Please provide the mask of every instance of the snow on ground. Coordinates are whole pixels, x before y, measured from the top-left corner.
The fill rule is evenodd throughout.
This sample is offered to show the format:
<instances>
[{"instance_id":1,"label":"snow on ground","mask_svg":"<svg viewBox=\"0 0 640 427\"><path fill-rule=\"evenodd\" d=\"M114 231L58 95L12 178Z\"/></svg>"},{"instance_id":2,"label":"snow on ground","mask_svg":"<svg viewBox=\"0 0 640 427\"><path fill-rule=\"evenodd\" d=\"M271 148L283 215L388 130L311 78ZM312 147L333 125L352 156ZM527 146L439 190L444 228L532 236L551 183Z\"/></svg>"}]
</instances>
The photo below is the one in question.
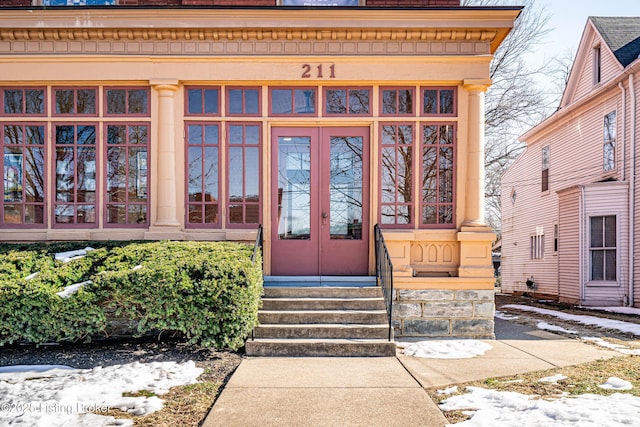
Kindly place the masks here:
<instances>
[{"instance_id":1,"label":"snow on ground","mask_svg":"<svg viewBox=\"0 0 640 427\"><path fill-rule=\"evenodd\" d=\"M630 349L629 347L619 344L610 343L602 339L597 337L581 336L582 340L594 342L596 345L614 350L620 353L630 355L640 355L640 349Z\"/></svg>"},{"instance_id":2,"label":"snow on ground","mask_svg":"<svg viewBox=\"0 0 640 427\"><path fill-rule=\"evenodd\" d=\"M518 319L518 316L513 315L496 310L494 316L499 319L506 320L513 320Z\"/></svg>"},{"instance_id":3,"label":"snow on ground","mask_svg":"<svg viewBox=\"0 0 640 427\"><path fill-rule=\"evenodd\" d=\"M568 377L562 374L558 374L556 375L542 378L538 379L538 382L550 383L557 384L557 382L568 378Z\"/></svg>"},{"instance_id":4,"label":"snow on ground","mask_svg":"<svg viewBox=\"0 0 640 427\"><path fill-rule=\"evenodd\" d=\"M586 394L575 397L563 397L552 400L544 400L514 392L506 392L473 387L467 387L469 393L448 398L440 403L441 410L472 410L472 419L455 425L467 427L509 427L525 425L529 426L588 427L609 427L638 425L638 413L640 413L640 398L628 394L616 393L609 396Z\"/></svg>"},{"instance_id":5,"label":"snow on ground","mask_svg":"<svg viewBox=\"0 0 640 427\"><path fill-rule=\"evenodd\" d=\"M487 343L477 340L470 339L468 340L436 340L413 342L414 343L404 342L399 342L397 346L404 348L403 355L425 358L446 359L457 359L470 358L482 355L493 347Z\"/></svg>"},{"instance_id":6,"label":"snow on ground","mask_svg":"<svg viewBox=\"0 0 640 427\"><path fill-rule=\"evenodd\" d=\"M0 367L0 395L2 399L0 407L0 425L43 426L86 426L133 425L130 420L116 420L112 417L93 414L88 412L105 413L112 408L118 408L136 415L142 415L157 411L163 407L162 400L156 396L167 393L171 387L194 383L203 370L196 367L193 361L183 363L169 362L135 363L83 370L57 365L25 365ZM150 397L122 397L123 392L134 393L145 389L155 395Z\"/></svg>"},{"instance_id":7,"label":"snow on ground","mask_svg":"<svg viewBox=\"0 0 640 427\"><path fill-rule=\"evenodd\" d=\"M614 390L630 390L634 387L630 382L616 377L611 377L603 384L598 386L603 389Z\"/></svg>"},{"instance_id":8,"label":"snow on ground","mask_svg":"<svg viewBox=\"0 0 640 427\"><path fill-rule=\"evenodd\" d=\"M632 315L640 316L640 308L628 307L596 307L578 306L582 309L598 311L603 311L613 313Z\"/></svg>"},{"instance_id":9,"label":"snow on ground","mask_svg":"<svg viewBox=\"0 0 640 427\"><path fill-rule=\"evenodd\" d=\"M93 251L94 249L90 247L85 247L87 248L76 250L56 253L54 256L55 259L64 263L67 263L76 259L84 258L89 251Z\"/></svg>"},{"instance_id":10,"label":"snow on ground","mask_svg":"<svg viewBox=\"0 0 640 427\"><path fill-rule=\"evenodd\" d=\"M576 322L587 325L595 326L606 329L615 329L625 333L629 333L640 336L640 324L633 323L585 315L576 315L542 308L513 304L511 304L502 306L502 308L509 308L524 311L536 312L537 313L556 317L560 319Z\"/></svg>"},{"instance_id":11,"label":"snow on ground","mask_svg":"<svg viewBox=\"0 0 640 427\"><path fill-rule=\"evenodd\" d=\"M551 324L544 322L540 321L542 322L538 322L537 327L538 329L545 330L553 332L561 332L569 334L577 334L578 332L574 330L568 330L559 326Z\"/></svg>"},{"instance_id":12,"label":"snow on ground","mask_svg":"<svg viewBox=\"0 0 640 427\"><path fill-rule=\"evenodd\" d=\"M436 390L436 393L439 395L448 395L459 392L458 391L458 387L456 386L452 386L444 389L440 389Z\"/></svg>"}]
</instances>

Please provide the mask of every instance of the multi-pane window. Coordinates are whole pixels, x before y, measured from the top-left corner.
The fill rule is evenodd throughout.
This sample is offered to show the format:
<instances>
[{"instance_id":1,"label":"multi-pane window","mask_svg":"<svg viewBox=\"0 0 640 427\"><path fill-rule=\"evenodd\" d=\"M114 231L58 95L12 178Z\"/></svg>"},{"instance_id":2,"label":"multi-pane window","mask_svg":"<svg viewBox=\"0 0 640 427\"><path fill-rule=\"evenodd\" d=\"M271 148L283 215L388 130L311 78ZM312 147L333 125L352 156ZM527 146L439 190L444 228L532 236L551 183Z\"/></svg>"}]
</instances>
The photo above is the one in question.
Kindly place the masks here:
<instances>
[{"instance_id":1,"label":"multi-pane window","mask_svg":"<svg viewBox=\"0 0 640 427\"><path fill-rule=\"evenodd\" d=\"M105 90L106 104L105 115L130 116L149 116L149 101L150 93L148 88L108 88Z\"/></svg>"},{"instance_id":2,"label":"multi-pane window","mask_svg":"<svg viewBox=\"0 0 640 427\"><path fill-rule=\"evenodd\" d=\"M54 115L78 115L93 116L97 115L97 89L93 88L57 88L53 89L55 104Z\"/></svg>"},{"instance_id":3,"label":"multi-pane window","mask_svg":"<svg viewBox=\"0 0 640 427\"><path fill-rule=\"evenodd\" d=\"M371 114L371 88L326 88L324 92L325 102L325 114L331 116L341 115L360 116L366 116Z\"/></svg>"},{"instance_id":4,"label":"multi-pane window","mask_svg":"<svg viewBox=\"0 0 640 427\"><path fill-rule=\"evenodd\" d=\"M41 116L45 115L45 88L4 88L0 93L2 98L3 112L4 115L16 115Z\"/></svg>"},{"instance_id":5,"label":"multi-pane window","mask_svg":"<svg viewBox=\"0 0 640 427\"><path fill-rule=\"evenodd\" d=\"M606 172L611 171L615 169L616 133L616 112L614 111L604 116L604 126L603 149L603 170Z\"/></svg>"},{"instance_id":6,"label":"multi-pane window","mask_svg":"<svg viewBox=\"0 0 640 427\"><path fill-rule=\"evenodd\" d=\"M61 225L77 225L96 226L97 194L96 181L98 172L96 168L96 124L56 124L54 128L55 148L55 185L54 224Z\"/></svg>"},{"instance_id":7,"label":"multi-pane window","mask_svg":"<svg viewBox=\"0 0 640 427\"><path fill-rule=\"evenodd\" d=\"M106 225L130 225L148 227L148 166L149 124L107 124L106 129Z\"/></svg>"},{"instance_id":8,"label":"multi-pane window","mask_svg":"<svg viewBox=\"0 0 640 427\"><path fill-rule=\"evenodd\" d=\"M541 157L542 155L541 162L541 192L545 192L549 190L549 174L550 154L550 150L549 146L542 147Z\"/></svg>"},{"instance_id":9,"label":"multi-pane window","mask_svg":"<svg viewBox=\"0 0 640 427\"><path fill-rule=\"evenodd\" d=\"M412 171L414 130L412 124L382 124L381 129L381 166L380 171L381 181L380 220L381 224L389 226L409 226L413 223L412 219L413 213L413 175Z\"/></svg>"},{"instance_id":10,"label":"multi-pane window","mask_svg":"<svg viewBox=\"0 0 640 427\"><path fill-rule=\"evenodd\" d=\"M454 161L454 146L455 129L453 124L422 124L422 150L421 175L422 179L421 192L421 225L448 226L454 224L454 182L455 178Z\"/></svg>"},{"instance_id":11,"label":"multi-pane window","mask_svg":"<svg viewBox=\"0 0 640 427\"><path fill-rule=\"evenodd\" d=\"M14 226L25 225L32 226L45 224L44 216L45 184L45 149L44 145L45 129L44 124L7 124L0 127L3 149L3 165L4 191L2 215L2 224Z\"/></svg>"},{"instance_id":12,"label":"multi-pane window","mask_svg":"<svg viewBox=\"0 0 640 427\"><path fill-rule=\"evenodd\" d=\"M187 226L220 226L219 197L219 146L220 128L218 123L189 123L186 128L187 132L187 189L188 193L187 204Z\"/></svg>"},{"instance_id":13,"label":"multi-pane window","mask_svg":"<svg viewBox=\"0 0 640 427\"><path fill-rule=\"evenodd\" d=\"M219 106L220 102L220 90L216 87L187 87L186 90L187 97L186 108L186 115L201 115L216 116L220 115L220 110Z\"/></svg>"},{"instance_id":14,"label":"multi-pane window","mask_svg":"<svg viewBox=\"0 0 640 427\"><path fill-rule=\"evenodd\" d=\"M544 247L545 241L544 234L538 234L530 236L530 259L544 259Z\"/></svg>"},{"instance_id":15,"label":"multi-pane window","mask_svg":"<svg viewBox=\"0 0 640 427\"><path fill-rule=\"evenodd\" d=\"M381 115L392 115L397 116L414 115L414 88L381 88Z\"/></svg>"},{"instance_id":16,"label":"multi-pane window","mask_svg":"<svg viewBox=\"0 0 640 427\"><path fill-rule=\"evenodd\" d=\"M610 216L598 216L590 217L590 281L617 281L617 236L616 215Z\"/></svg>"},{"instance_id":17,"label":"multi-pane window","mask_svg":"<svg viewBox=\"0 0 640 427\"><path fill-rule=\"evenodd\" d=\"M316 115L316 88L270 88L270 115L277 116L293 116L297 115L310 116Z\"/></svg>"},{"instance_id":18,"label":"multi-pane window","mask_svg":"<svg viewBox=\"0 0 640 427\"><path fill-rule=\"evenodd\" d=\"M228 125L227 132L228 185L227 200L227 221L230 226L239 225L257 225L260 221L260 151L261 129L259 124L239 124L233 123Z\"/></svg>"},{"instance_id":19,"label":"multi-pane window","mask_svg":"<svg viewBox=\"0 0 640 427\"><path fill-rule=\"evenodd\" d=\"M455 116L457 107L456 98L456 92L455 88L444 88L422 87L422 109L421 114L424 116Z\"/></svg>"},{"instance_id":20,"label":"multi-pane window","mask_svg":"<svg viewBox=\"0 0 640 427\"><path fill-rule=\"evenodd\" d=\"M261 112L260 103L260 88L255 87L251 88L227 88L227 115L234 115L259 116Z\"/></svg>"}]
</instances>

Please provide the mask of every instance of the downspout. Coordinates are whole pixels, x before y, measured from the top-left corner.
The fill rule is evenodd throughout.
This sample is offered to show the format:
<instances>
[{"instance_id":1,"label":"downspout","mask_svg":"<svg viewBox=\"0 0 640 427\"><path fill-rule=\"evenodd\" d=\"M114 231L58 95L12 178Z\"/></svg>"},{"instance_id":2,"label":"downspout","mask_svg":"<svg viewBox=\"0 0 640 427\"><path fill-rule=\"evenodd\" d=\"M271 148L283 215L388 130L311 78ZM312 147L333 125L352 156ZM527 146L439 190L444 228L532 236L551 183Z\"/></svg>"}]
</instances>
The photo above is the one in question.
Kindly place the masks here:
<instances>
[{"instance_id":1,"label":"downspout","mask_svg":"<svg viewBox=\"0 0 640 427\"><path fill-rule=\"evenodd\" d=\"M634 83L634 74L630 74L628 79L629 83L629 94L631 103L630 108L630 150L631 160L630 183L630 224L629 243L630 247L629 260L629 296L628 305L633 307L634 301L635 247L635 201L636 161L635 163L636 155L636 97Z\"/></svg>"},{"instance_id":2,"label":"downspout","mask_svg":"<svg viewBox=\"0 0 640 427\"><path fill-rule=\"evenodd\" d=\"M627 140L626 136L627 122L626 117L627 113L626 102L626 91L622 82L618 82L618 88L620 89L622 102L622 130L621 134L622 144L622 173L621 180L626 183L627 179L627 173L626 169L627 161ZM632 268L633 261L631 255L633 252L633 239L629 236L627 253L628 253L627 292L623 297L623 306L629 306L629 295L628 290L632 281L633 266ZM631 202L631 191L629 186L629 195L627 198L627 210L628 218L632 217L633 206ZM631 236L631 222L629 219L628 230Z\"/></svg>"}]
</instances>

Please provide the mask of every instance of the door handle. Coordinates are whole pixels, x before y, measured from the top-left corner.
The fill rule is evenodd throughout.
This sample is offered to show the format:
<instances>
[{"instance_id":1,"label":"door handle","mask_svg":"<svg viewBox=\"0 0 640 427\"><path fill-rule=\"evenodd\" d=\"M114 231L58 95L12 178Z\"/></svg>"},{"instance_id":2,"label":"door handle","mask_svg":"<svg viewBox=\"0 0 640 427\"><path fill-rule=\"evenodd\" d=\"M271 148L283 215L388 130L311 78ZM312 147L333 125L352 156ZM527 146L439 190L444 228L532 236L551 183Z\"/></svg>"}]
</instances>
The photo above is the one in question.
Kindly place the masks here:
<instances>
[{"instance_id":1,"label":"door handle","mask_svg":"<svg viewBox=\"0 0 640 427\"><path fill-rule=\"evenodd\" d=\"M327 221L328 215L326 212L322 212L321 216L322 218L322 225L327 225Z\"/></svg>"}]
</instances>

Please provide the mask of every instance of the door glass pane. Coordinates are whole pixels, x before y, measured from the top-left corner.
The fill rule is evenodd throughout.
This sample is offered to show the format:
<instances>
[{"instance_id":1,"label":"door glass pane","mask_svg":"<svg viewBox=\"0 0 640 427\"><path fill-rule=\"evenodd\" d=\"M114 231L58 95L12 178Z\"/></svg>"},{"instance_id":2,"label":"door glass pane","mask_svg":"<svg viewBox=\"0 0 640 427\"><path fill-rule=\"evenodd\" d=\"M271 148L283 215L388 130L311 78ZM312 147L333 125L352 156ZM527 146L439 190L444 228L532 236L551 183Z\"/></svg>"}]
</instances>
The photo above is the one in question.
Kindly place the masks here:
<instances>
[{"instance_id":1,"label":"door glass pane","mask_svg":"<svg viewBox=\"0 0 640 427\"><path fill-rule=\"evenodd\" d=\"M310 163L310 151L311 137L278 137L278 198L277 202L278 210L278 235L280 240L299 239L310 240L310 204L311 200Z\"/></svg>"},{"instance_id":2,"label":"door glass pane","mask_svg":"<svg viewBox=\"0 0 640 427\"><path fill-rule=\"evenodd\" d=\"M362 240L363 192L363 165L362 161L363 145L362 137L331 137L330 142L330 239L351 239Z\"/></svg>"}]
</instances>

